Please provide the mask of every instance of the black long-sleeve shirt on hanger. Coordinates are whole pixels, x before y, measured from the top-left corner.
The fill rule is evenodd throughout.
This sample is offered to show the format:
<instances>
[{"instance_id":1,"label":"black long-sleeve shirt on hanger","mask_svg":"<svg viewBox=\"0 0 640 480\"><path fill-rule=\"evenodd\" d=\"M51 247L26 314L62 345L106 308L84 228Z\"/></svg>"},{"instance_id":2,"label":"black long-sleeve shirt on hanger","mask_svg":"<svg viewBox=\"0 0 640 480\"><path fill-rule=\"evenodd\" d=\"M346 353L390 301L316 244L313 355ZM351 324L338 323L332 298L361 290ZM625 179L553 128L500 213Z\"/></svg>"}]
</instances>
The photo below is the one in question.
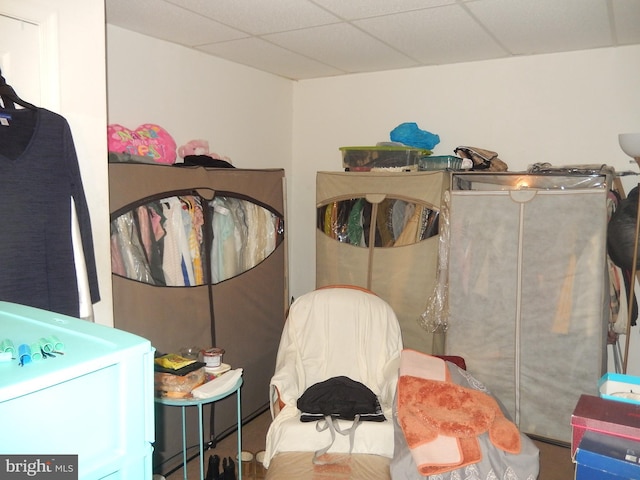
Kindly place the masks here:
<instances>
[{"instance_id":1,"label":"black long-sleeve shirt on hanger","mask_svg":"<svg viewBox=\"0 0 640 480\"><path fill-rule=\"evenodd\" d=\"M23 304L77 317L79 313L79 299L72 240L71 200L75 203L83 247L92 303L100 300L89 214L70 128L65 118L43 108L32 109L0 109L0 300Z\"/></svg>"}]
</instances>

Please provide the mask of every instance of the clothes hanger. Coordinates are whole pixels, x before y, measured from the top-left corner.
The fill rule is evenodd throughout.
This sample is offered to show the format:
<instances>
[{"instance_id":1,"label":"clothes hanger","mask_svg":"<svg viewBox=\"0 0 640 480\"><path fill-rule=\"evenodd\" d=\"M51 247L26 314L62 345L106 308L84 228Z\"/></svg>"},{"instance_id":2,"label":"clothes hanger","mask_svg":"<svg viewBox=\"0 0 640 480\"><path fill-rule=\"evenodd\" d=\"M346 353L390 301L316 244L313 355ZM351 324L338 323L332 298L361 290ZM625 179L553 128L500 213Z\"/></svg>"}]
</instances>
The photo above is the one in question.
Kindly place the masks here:
<instances>
[{"instance_id":1,"label":"clothes hanger","mask_svg":"<svg viewBox=\"0 0 640 480\"><path fill-rule=\"evenodd\" d=\"M10 108L15 108L15 103L25 108L30 109L37 109L37 107L23 100L18 96L13 88L8 84L7 85L6 79L2 76L2 72L0 70L0 99L2 100L2 104L5 109Z\"/></svg>"}]
</instances>

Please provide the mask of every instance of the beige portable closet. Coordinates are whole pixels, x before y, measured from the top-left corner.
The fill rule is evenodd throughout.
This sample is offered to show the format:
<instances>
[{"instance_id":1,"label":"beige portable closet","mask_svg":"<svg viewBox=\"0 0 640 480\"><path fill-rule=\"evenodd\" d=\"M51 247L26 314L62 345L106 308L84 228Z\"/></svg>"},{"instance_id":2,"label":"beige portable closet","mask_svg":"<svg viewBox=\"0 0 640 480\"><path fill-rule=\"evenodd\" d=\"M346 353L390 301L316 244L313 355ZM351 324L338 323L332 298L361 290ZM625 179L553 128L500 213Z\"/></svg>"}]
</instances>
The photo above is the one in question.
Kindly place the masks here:
<instances>
[{"instance_id":1,"label":"beige portable closet","mask_svg":"<svg viewBox=\"0 0 640 480\"><path fill-rule=\"evenodd\" d=\"M222 360L233 368L243 368L242 417L247 420L268 408L268 387L284 322L288 296L285 272L286 241L284 231L274 250L266 259L243 273L220 282L186 287L155 286L113 274L114 323L116 327L148 338L159 352L178 352L181 347L196 346L210 347L215 336L216 346L226 349ZM222 196L241 198L266 208L284 221L284 171L280 169L259 170L111 163L109 167L110 183L110 209L113 217L151 200L190 193L198 194L207 200ZM180 409L156 404L156 443L154 447L154 470L165 472L182 461ZM213 430L209 424L211 405L205 405L205 441L236 428L235 396L215 403ZM186 409L190 419L187 428L189 434L188 445L197 444L197 421L194 409Z\"/></svg>"},{"instance_id":2,"label":"beige portable closet","mask_svg":"<svg viewBox=\"0 0 640 480\"><path fill-rule=\"evenodd\" d=\"M350 244L332 233L345 226L334 225L335 228L325 230L320 224L328 208L359 199L366 199L367 206L362 223L376 225L379 209L391 208L398 200L419 212L429 213L431 219L437 221L443 194L448 185L449 174L445 172L318 172L316 180L316 213L318 217L316 228L316 286L347 284L363 287L371 290L390 304L397 315L401 328L405 347L428 353L432 352L432 335L417 322L435 286L439 244L436 223L433 235L420 239L412 234L395 239L392 246L376 246L373 237L364 238L363 245ZM364 233L364 237L381 228L372 228Z\"/></svg>"},{"instance_id":3,"label":"beige portable closet","mask_svg":"<svg viewBox=\"0 0 640 480\"><path fill-rule=\"evenodd\" d=\"M449 324L447 334L447 354L464 356L469 369L503 404L523 432L563 442L571 442L571 415L581 393L597 395L597 384L606 367L606 329L608 322L608 280L606 262L606 235L608 182L605 175L567 174L453 173L450 201L449 302Z\"/></svg>"}]
</instances>

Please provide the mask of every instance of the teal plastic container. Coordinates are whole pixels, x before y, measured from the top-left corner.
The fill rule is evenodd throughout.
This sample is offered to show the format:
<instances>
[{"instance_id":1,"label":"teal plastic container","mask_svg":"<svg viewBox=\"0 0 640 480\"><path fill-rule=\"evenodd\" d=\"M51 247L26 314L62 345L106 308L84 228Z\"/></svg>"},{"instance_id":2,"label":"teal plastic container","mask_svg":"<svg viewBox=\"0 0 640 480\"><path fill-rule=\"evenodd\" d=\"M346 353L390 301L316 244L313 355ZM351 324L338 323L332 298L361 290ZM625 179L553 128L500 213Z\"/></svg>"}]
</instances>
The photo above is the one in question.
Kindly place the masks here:
<instances>
[{"instance_id":1,"label":"teal plastic container","mask_svg":"<svg viewBox=\"0 0 640 480\"><path fill-rule=\"evenodd\" d=\"M462 158L455 156L424 156L419 159L418 168L421 171L446 170L452 170L456 171L461 170L462 164Z\"/></svg>"},{"instance_id":2,"label":"teal plastic container","mask_svg":"<svg viewBox=\"0 0 640 480\"><path fill-rule=\"evenodd\" d=\"M64 455L77 456L77 478L84 480L105 479L152 479L152 443L155 438L154 418L153 349L149 340L117 329L31 307L0 301L0 336L16 346L22 345L31 350L32 360L21 365L18 352L8 361L0 362L0 417L2 421L0 440L0 478L4 478L5 457L10 455L27 456L40 455L42 463L55 461L52 457ZM32 358L35 352L38 356L37 361Z\"/></svg>"}]
</instances>

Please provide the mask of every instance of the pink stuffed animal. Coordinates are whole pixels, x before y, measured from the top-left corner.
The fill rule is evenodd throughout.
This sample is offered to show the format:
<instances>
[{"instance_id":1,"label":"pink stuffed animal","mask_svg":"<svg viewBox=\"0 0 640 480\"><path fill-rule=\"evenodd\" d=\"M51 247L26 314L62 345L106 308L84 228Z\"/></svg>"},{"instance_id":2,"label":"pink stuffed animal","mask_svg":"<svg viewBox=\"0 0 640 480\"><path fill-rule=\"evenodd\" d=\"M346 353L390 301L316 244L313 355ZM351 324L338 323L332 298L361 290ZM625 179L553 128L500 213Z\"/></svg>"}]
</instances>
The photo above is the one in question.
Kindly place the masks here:
<instances>
[{"instance_id":1,"label":"pink stuffed animal","mask_svg":"<svg viewBox=\"0 0 640 480\"><path fill-rule=\"evenodd\" d=\"M230 163L230 158L221 156L214 152L209 152L209 143L205 140L199 139L191 140L178 148L178 155L183 159L189 155L205 155L218 160L224 160Z\"/></svg>"},{"instance_id":2,"label":"pink stuffed animal","mask_svg":"<svg viewBox=\"0 0 640 480\"><path fill-rule=\"evenodd\" d=\"M108 146L109 152L125 153L132 155L148 157L157 163L168 164L174 164L176 157L176 144L174 140L168 132L160 126L153 124L146 124L140 125L136 130L131 130L118 124L110 124L108 127Z\"/></svg>"}]
</instances>

